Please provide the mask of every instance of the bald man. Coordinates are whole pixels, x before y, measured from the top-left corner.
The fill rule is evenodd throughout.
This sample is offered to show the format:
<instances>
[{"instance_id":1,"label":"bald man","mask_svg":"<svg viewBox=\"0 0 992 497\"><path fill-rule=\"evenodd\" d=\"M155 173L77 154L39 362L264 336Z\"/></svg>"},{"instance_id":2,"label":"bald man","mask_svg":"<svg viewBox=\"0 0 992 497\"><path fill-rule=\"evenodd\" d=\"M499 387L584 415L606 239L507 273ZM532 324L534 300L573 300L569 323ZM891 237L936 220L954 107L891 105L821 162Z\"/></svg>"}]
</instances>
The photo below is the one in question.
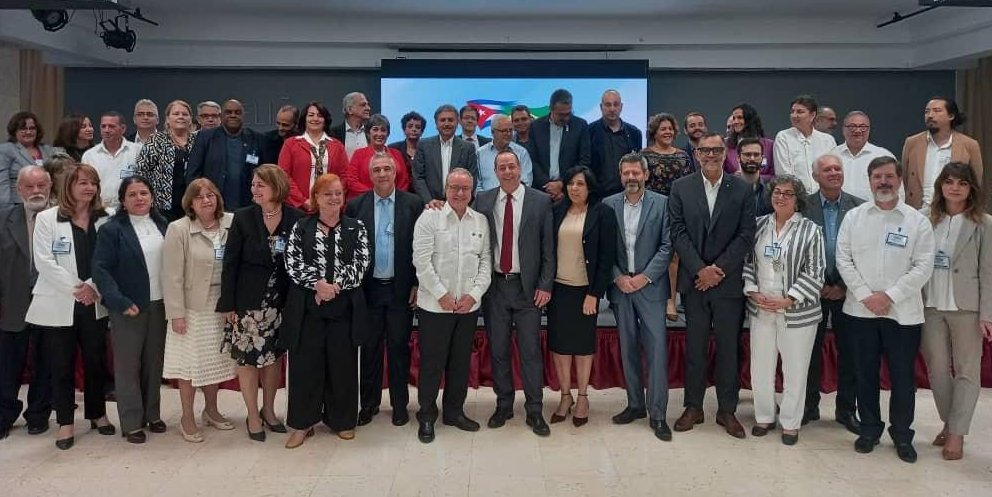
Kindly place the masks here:
<instances>
[{"instance_id":1,"label":"bald man","mask_svg":"<svg viewBox=\"0 0 992 497\"><path fill-rule=\"evenodd\" d=\"M622 121L621 116L623 105L620 93L612 88L602 93L600 107L602 117L589 125L591 163L590 167L599 181L601 199L624 190L617 165L624 155L641 150L643 146L643 135L640 129L629 123Z\"/></svg>"},{"instance_id":2,"label":"bald man","mask_svg":"<svg viewBox=\"0 0 992 497\"><path fill-rule=\"evenodd\" d=\"M828 134L833 135L836 130L837 124L837 116L836 112L832 107L826 106L821 106L814 120L814 128L817 130Z\"/></svg>"}]
</instances>

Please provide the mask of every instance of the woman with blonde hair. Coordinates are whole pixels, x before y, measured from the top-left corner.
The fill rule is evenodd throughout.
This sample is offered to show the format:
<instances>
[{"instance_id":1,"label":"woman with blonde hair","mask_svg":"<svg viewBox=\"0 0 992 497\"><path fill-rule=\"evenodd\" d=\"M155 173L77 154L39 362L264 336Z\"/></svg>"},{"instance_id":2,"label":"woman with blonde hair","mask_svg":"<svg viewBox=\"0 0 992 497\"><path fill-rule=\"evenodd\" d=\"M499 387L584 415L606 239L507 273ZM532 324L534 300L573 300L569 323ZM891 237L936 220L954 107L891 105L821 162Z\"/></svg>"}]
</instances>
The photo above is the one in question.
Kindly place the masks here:
<instances>
[{"instance_id":1,"label":"woman with blonde hair","mask_svg":"<svg viewBox=\"0 0 992 497\"><path fill-rule=\"evenodd\" d=\"M219 298L224 248L234 215L224 212L224 202L220 191L209 179L199 178L191 182L183 196L182 205L186 215L170 224L165 235L162 278L166 317L169 321L169 332L166 337L163 377L178 381L182 411L180 424L181 434L187 442L200 443L205 439L197 426L193 409L195 390L199 387L203 392L206 406L202 414L203 425L223 430L234 430L234 425L219 413L217 401L219 384L235 377L235 363L229 355L221 351L224 334L225 314L214 311Z\"/></svg>"},{"instance_id":2,"label":"woman with blonde hair","mask_svg":"<svg viewBox=\"0 0 992 497\"><path fill-rule=\"evenodd\" d=\"M182 100L174 100L165 107L165 130L155 132L143 146L136 160L136 174L148 178L155 193L155 206L170 222L185 216L182 206L182 198L186 188L186 167L196 134L192 126L192 110L189 104Z\"/></svg>"}]
</instances>

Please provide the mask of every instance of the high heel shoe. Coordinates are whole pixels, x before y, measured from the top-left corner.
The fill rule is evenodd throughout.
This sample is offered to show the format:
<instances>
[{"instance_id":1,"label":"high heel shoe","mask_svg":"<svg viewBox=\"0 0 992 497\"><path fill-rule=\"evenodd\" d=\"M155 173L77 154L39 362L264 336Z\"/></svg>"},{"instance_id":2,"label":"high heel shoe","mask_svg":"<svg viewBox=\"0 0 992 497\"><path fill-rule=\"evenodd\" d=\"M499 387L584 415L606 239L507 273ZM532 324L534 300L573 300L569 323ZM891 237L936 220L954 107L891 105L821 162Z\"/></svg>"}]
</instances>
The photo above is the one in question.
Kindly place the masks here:
<instances>
[{"instance_id":1,"label":"high heel shoe","mask_svg":"<svg viewBox=\"0 0 992 497\"><path fill-rule=\"evenodd\" d=\"M302 438L297 442L293 444L293 438L296 434L295 432L287 441L285 447L287 449L293 449L297 448L301 446L305 443L307 439L314 436L315 432L313 426L307 430Z\"/></svg>"},{"instance_id":2,"label":"high heel shoe","mask_svg":"<svg viewBox=\"0 0 992 497\"><path fill-rule=\"evenodd\" d=\"M284 424L278 421L275 423L270 423L265 417L260 409L259 414L264 426L274 433L287 433L288 431Z\"/></svg>"},{"instance_id":3,"label":"high heel shoe","mask_svg":"<svg viewBox=\"0 0 992 497\"><path fill-rule=\"evenodd\" d=\"M215 428L215 429L224 431L231 430L235 428L234 424L229 421L223 419L219 420L213 419L205 410L201 416L204 425Z\"/></svg>"},{"instance_id":4,"label":"high heel shoe","mask_svg":"<svg viewBox=\"0 0 992 497\"><path fill-rule=\"evenodd\" d=\"M679 317L676 304L675 304L674 300L669 300L666 309L666 319L669 321L677 321Z\"/></svg>"},{"instance_id":5,"label":"high heel shoe","mask_svg":"<svg viewBox=\"0 0 992 497\"><path fill-rule=\"evenodd\" d=\"M553 413L550 419L550 424L558 423L564 421L570 413L572 408L575 404L575 401L573 400L570 392L561 395L561 402L557 411ZM560 409L561 405L563 405L566 398L571 402L566 410L564 415L557 414Z\"/></svg>"},{"instance_id":6,"label":"high heel shoe","mask_svg":"<svg viewBox=\"0 0 992 497\"><path fill-rule=\"evenodd\" d=\"M248 424L248 418L246 418L246 430L250 439L257 442L266 442L266 433L264 429L258 432L252 432ZM264 424L264 417L263 422Z\"/></svg>"},{"instance_id":7,"label":"high heel shoe","mask_svg":"<svg viewBox=\"0 0 992 497\"><path fill-rule=\"evenodd\" d=\"M202 431L198 431L191 433L187 433L182 425L180 421L180 430L182 437L186 442L195 443L201 443L205 440Z\"/></svg>"},{"instance_id":8,"label":"high heel shoe","mask_svg":"<svg viewBox=\"0 0 992 497\"><path fill-rule=\"evenodd\" d=\"M109 423L101 426L97 424L96 420L91 420L90 424L91 428L97 430L100 435L110 436L116 434L116 430L115 426Z\"/></svg>"},{"instance_id":9,"label":"high heel shoe","mask_svg":"<svg viewBox=\"0 0 992 497\"><path fill-rule=\"evenodd\" d=\"M588 410L587 412L587 416L583 417L578 417L580 416L573 415L572 420L574 427L580 427L588 423ZM586 397L587 399L586 401L588 405L588 394L578 393L577 395L580 397Z\"/></svg>"}]
</instances>

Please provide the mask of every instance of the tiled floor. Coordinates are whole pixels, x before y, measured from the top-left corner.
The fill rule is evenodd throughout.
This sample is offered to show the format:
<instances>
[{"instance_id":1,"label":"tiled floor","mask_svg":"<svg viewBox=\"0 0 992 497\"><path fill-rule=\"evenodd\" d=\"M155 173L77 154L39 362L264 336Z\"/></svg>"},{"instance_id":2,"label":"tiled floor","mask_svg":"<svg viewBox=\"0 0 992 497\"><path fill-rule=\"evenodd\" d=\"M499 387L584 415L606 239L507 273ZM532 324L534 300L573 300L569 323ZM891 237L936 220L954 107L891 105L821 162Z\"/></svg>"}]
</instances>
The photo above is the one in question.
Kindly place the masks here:
<instances>
[{"instance_id":1,"label":"tiled floor","mask_svg":"<svg viewBox=\"0 0 992 497\"><path fill-rule=\"evenodd\" d=\"M577 430L568 422L553 426L551 438L537 438L524 425L520 395L515 416L503 429L466 433L439 424L435 443L426 446L417 440L415 423L399 428L391 426L388 406L371 425L359 429L355 440L345 443L323 429L299 450L284 450L285 435L271 435L264 445L247 440L243 423L245 409L237 392L221 392L222 411L239 424L236 431L205 430L206 443L188 444L178 435L178 392L166 388L163 392L164 416L171 429L166 435L152 435L145 446L128 445L119 437L99 436L78 419L76 448L63 452L54 447L54 430L38 437L28 436L21 426L0 443L0 497L108 496L112 497L181 496L259 497L264 496L569 496L773 496L992 496L992 390L983 390L963 461L945 462L929 443L940 428L929 390L920 390L917 399L918 464L899 462L888 439L869 456L853 452L853 437L832 421L833 395L825 396L820 409L825 418L804 428L798 446L784 447L777 436L734 440L712 422L715 405L707 405L707 422L688 433L676 433L672 444L655 440L645 422L614 427L608 419L622 408L625 398L621 390L591 392L591 423ZM466 413L484 424L495 403L491 389L470 391ZM753 422L749 391L743 391L739 417L748 429ZM670 425L681 410L682 390L672 390L669 412ZM557 404L558 393L546 390L546 414ZM284 392L280 392L280 414L285 406Z\"/></svg>"}]
</instances>

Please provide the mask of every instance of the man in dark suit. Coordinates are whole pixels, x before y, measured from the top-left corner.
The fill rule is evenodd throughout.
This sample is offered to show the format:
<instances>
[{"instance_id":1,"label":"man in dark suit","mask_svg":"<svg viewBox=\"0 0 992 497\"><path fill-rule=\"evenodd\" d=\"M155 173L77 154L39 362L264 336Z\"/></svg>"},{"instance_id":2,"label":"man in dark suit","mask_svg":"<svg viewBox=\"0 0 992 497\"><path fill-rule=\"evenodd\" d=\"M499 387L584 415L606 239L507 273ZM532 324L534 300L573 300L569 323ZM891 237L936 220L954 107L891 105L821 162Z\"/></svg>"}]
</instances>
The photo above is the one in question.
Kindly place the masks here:
<instances>
[{"instance_id":1,"label":"man in dark suit","mask_svg":"<svg viewBox=\"0 0 992 497\"><path fill-rule=\"evenodd\" d=\"M284 105L277 112L275 117L276 125L276 129L267 132L263 134L263 149L260 156L260 164L277 164L279 155L283 144L286 138L299 134L298 122L300 115L298 108L292 105Z\"/></svg>"},{"instance_id":2,"label":"man in dark suit","mask_svg":"<svg viewBox=\"0 0 992 497\"><path fill-rule=\"evenodd\" d=\"M609 287L609 297L620 334L622 363L627 392L627 408L612 418L615 424L627 424L650 414L650 425L656 437L664 441L671 441L672 433L666 421L668 398L668 363L665 306L670 290L668 267L671 260L667 198L660 194L646 190L648 163L640 153L633 152L618 159L620 175L626 190L606 198L603 203L615 211L620 233L617 242L617 263L613 270L614 285ZM643 384L642 356L646 358L648 373L647 396Z\"/></svg>"},{"instance_id":3,"label":"man in dark suit","mask_svg":"<svg viewBox=\"0 0 992 497\"><path fill-rule=\"evenodd\" d=\"M458 113L456 108L448 103L438 107L434 114L435 123L439 135L419 140L413 166L413 184L415 193L420 196L424 203L430 203L434 200L444 200L444 180L451 169L458 167L464 168L470 172L474 178L478 178L478 167L475 147L454 136L458 123ZM435 202L435 206L439 207L441 202Z\"/></svg>"},{"instance_id":4,"label":"man in dark suit","mask_svg":"<svg viewBox=\"0 0 992 497\"><path fill-rule=\"evenodd\" d=\"M673 183L669 203L672 241L679 258L678 287L686 307L687 339L684 412L675 423L674 431L687 431L705 420L702 408L706 388L707 352L711 329L715 336L716 346L715 370L718 405L717 422L734 438L745 438L744 430L735 415L739 396L738 366L739 340L745 303L743 291L743 267L746 256L753 248L756 225L752 189L742 179L722 172L722 167L726 154L726 145L722 136L716 133L707 133L700 139L696 152L701 171L679 179Z\"/></svg>"},{"instance_id":5,"label":"man in dark suit","mask_svg":"<svg viewBox=\"0 0 992 497\"><path fill-rule=\"evenodd\" d=\"M365 132L365 123L371 116L371 107L365 95L360 92L352 92L345 95L342 101L343 121L339 124L331 127L328 134L345 144L345 148L349 161L355 150L368 146L368 142Z\"/></svg>"},{"instance_id":6,"label":"man in dark suit","mask_svg":"<svg viewBox=\"0 0 992 497\"><path fill-rule=\"evenodd\" d=\"M18 398L22 373L27 358L30 342L33 353L34 374L29 388L27 409L23 414L28 426L28 433L34 435L48 431L51 411L51 381L45 333L24 321L31 299L33 286L38 276L33 263L32 242L35 215L48 206L52 182L47 172L39 166L30 165L22 168L18 173L17 188L24 204L10 205L0 210L0 273L0 440L7 437L13 424L22 413L23 404Z\"/></svg>"},{"instance_id":7,"label":"man in dark suit","mask_svg":"<svg viewBox=\"0 0 992 497\"><path fill-rule=\"evenodd\" d=\"M482 146L492 141L492 139L477 134L478 128L479 113L478 110L468 105L464 105L459 111L459 118L462 129L462 134L458 137L474 146L477 151Z\"/></svg>"},{"instance_id":8,"label":"man in dark suit","mask_svg":"<svg viewBox=\"0 0 992 497\"><path fill-rule=\"evenodd\" d=\"M572 95L566 89L557 89L551 94L549 115L539 118L532 123L530 131L530 149L534 172L533 186L548 193L556 203L563 197L563 185L559 175L574 166L590 166L590 140L587 121L572 114Z\"/></svg>"},{"instance_id":9,"label":"man in dark suit","mask_svg":"<svg viewBox=\"0 0 992 497\"><path fill-rule=\"evenodd\" d=\"M225 101L222 107L222 127L200 131L197 135L189 157L186 174L187 184L193 180L202 177L210 179L222 193L226 210L232 212L242 207L252 204L250 186L254 169L259 165L260 154L264 147L262 135L249 128L243 126L244 107L240 102L234 99Z\"/></svg>"},{"instance_id":10,"label":"man in dark suit","mask_svg":"<svg viewBox=\"0 0 992 497\"><path fill-rule=\"evenodd\" d=\"M413 229L416 221L423 209L423 204L417 195L396 189L396 165L389 154L374 155L368 167L374 188L349 202L346 210L347 216L362 220L368 231L374 264L370 267L363 284L372 325L361 349L360 411L357 425L367 425L379 410L382 394L383 355L385 349L387 356L390 403L393 409L392 421L395 426L404 426L408 421L410 353L409 344L412 325L412 309L416 302L417 282L412 260Z\"/></svg>"},{"instance_id":11,"label":"man in dark suit","mask_svg":"<svg viewBox=\"0 0 992 497\"><path fill-rule=\"evenodd\" d=\"M622 157L629 153L643 149L643 135L640 129L620 118L623 106L619 91L610 89L605 91L601 98L600 109L603 117L589 124L589 131L591 158L590 167L599 182L602 197L606 197L623 191L624 187L617 165Z\"/></svg>"},{"instance_id":12,"label":"man in dark suit","mask_svg":"<svg viewBox=\"0 0 992 497\"><path fill-rule=\"evenodd\" d=\"M489 428L499 428L513 416L514 387L511 363L512 327L516 325L516 342L519 350L525 397L526 423L539 436L550 436L550 429L542 415L543 375L543 360L540 341L541 311L549 301L556 271L551 200L546 194L521 184L519 159L512 150L507 149L496 156L495 170L500 182L499 187L479 193L476 202L476 210L487 217L490 229L494 271L491 285L483 301L484 314L491 351L494 388L497 398L496 410L488 421Z\"/></svg>"},{"instance_id":13,"label":"man in dark suit","mask_svg":"<svg viewBox=\"0 0 992 497\"><path fill-rule=\"evenodd\" d=\"M823 227L826 257L825 284L821 292L821 305L823 316L818 327L808 374L805 409L802 424L819 419L820 388L822 376L822 346L829 318L837 347L838 371L835 419L852 433L860 434L860 426L857 414L857 342L846 323L842 310L847 289L836 267L836 245L838 230L847 212L865 201L843 191L844 177L843 160L836 155L828 154L817 158L814 164L813 177L820 187L819 192L810 194L807 198L803 215Z\"/></svg>"}]
</instances>

